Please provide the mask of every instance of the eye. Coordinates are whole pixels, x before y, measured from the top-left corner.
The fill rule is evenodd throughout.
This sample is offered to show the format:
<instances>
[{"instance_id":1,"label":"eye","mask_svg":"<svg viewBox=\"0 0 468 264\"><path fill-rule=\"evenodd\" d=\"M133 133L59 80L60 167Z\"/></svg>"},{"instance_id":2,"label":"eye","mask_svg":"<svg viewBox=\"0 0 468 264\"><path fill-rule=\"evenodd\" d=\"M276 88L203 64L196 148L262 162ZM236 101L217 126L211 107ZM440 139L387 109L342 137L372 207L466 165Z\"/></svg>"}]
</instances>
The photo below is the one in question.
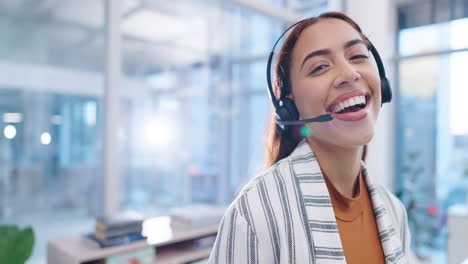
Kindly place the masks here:
<instances>
[{"instance_id":1,"label":"eye","mask_svg":"<svg viewBox=\"0 0 468 264\"><path fill-rule=\"evenodd\" d=\"M324 64L323 64L321 65L320 65L314 68L309 74L310 75L312 75L319 72L320 71L324 70L324 69L328 68L328 65Z\"/></svg>"},{"instance_id":2,"label":"eye","mask_svg":"<svg viewBox=\"0 0 468 264\"><path fill-rule=\"evenodd\" d=\"M370 58L369 57L369 56L362 54L358 54L360 55L356 55L350 58L350 60L366 59Z\"/></svg>"}]
</instances>

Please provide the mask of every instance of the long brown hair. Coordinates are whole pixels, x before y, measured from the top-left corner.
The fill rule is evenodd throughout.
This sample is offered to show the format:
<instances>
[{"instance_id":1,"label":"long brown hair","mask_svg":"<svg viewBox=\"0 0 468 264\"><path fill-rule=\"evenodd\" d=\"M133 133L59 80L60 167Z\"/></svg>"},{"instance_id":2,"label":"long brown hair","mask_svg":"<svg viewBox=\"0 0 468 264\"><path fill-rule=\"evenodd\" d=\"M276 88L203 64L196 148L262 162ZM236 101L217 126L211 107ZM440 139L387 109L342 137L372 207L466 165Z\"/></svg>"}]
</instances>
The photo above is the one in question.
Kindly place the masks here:
<instances>
[{"instance_id":1,"label":"long brown hair","mask_svg":"<svg viewBox=\"0 0 468 264\"><path fill-rule=\"evenodd\" d=\"M320 16L307 19L295 26L284 42L277 56L277 61L274 72L275 78L273 84L274 93L276 98L283 98L291 93L290 76L290 68L292 57L292 51L301 33L308 27L323 19L332 18L343 20L349 24L361 35L362 39L366 42L366 38L361 29L353 20L343 13L337 12L328 12L320 15ZM267 169L279 160L289 156L294 149L303 138L299 133L300 127L296 126L291 127L283 132L280 127L275 123L276 119L273 106L272 108L269 123L269 132L267 136L265 161L264 165ZM365 160L367 149L366 144L363 151L362 160Z\"/></svg>"}]
</instances>

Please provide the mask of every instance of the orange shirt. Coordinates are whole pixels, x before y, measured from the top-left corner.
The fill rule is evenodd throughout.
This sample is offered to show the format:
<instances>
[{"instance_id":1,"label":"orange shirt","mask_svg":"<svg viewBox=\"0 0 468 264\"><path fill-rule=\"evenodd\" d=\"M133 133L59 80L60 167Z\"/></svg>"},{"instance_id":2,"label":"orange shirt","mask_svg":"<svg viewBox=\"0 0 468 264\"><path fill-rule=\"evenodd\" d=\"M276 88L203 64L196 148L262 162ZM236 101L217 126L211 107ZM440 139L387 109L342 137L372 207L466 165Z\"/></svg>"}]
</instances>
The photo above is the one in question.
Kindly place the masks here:
<instances>
[{"instance_id":1,"label":"orange shirt","mask_svg":"<svg viewBox=\"0 0 468 264\"><path fill-rule=\"evenodd\" d=\"M346 260L348 264L354 264L373 263L371 264L385 263L383 250L382 248L377 225L373 212L373 206L361 172L358 179L358 189L355 196L351 198L346 197L339 192L325 175L324 176L331 199Z\"/></svg>"}]
</instances>

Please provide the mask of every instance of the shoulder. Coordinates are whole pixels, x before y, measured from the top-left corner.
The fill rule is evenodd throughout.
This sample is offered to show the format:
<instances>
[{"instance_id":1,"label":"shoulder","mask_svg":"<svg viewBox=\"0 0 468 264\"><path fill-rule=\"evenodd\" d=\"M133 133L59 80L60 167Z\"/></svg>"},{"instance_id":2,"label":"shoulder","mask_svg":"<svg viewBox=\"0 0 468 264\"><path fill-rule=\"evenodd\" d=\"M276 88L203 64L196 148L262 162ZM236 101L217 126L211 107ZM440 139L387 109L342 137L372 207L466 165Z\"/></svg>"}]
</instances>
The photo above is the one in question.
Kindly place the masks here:
<instances>
[{"instance_id":1,"label":"shoulder","mask_svg":"<svg viewBox=\"0 0 468 264\"><path fill-rule=\"evenodd\" d=\"M227 210L227 214L238 212L241 217L245 217L248 224L252 224L254 220L265 217L263 210L259 210L260 208L267 209L271 207L272 212L273 212L280 197L279 185L284 186L289 190L292 183L290 164L289 158L288 157L279 161L254 177L241 189L236 197Z\"/></svg>"},{"instance_id":2,"label":"shoulder","mask_svg":"<svg viewBox=\"0 0 468 264\"><path fill-rule=\"evenodd\" d=\"M236 200L243 196L248 195L251 193L262 184L268 184L274 181L274 178L278 175L290 175L291 173L290 168L289 157L287 157L277 162L269 168L263 171L252 178L241 190L237 196Z\"/></svg>"},{"instance_id":3,"label":"shoulder","mask_svg":"<svg viewBox=\"0 0 468 264\"><path fill-rule=\"evenodd\" d=\"M242 255L252 249L255 251L260 263L270 263L274 262L275 256L274 252L279 252L279 246L284 228L282 228L283 218L281 207L281 198L286 196L279 195L279 190L282 183L287 181L284 173L289 172L289 161L286 159L276 163L276 164L251 179L242 189L227 210L221 222L217 240L216 249L214 252L218 252L219 257L215 254L212 259L216 260L225 259L223 254L231 254L233 248L226 245L235 244L234 249ZM278 244L274 248L269 241L273 238Z\"/></svg>"}]
</instances>

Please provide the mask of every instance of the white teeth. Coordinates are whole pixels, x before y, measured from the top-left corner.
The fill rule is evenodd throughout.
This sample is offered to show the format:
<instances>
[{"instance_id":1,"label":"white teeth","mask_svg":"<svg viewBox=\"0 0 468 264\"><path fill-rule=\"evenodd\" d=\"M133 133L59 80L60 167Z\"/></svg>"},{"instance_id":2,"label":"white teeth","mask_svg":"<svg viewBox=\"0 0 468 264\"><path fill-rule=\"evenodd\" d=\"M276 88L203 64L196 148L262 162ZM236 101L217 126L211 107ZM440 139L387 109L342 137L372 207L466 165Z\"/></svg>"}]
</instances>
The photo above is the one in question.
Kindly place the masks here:
<instances>
[{"instance_id":1,"label":"white teeth","mask_svg":"<svg viewBox=\"0 0 468 264\"><path fill-rule=\"evenodd\" d=\"M348 107L360 104L366 104L366 101L365 96L357 96L349 98L347 100L338 104L333 107L332 111L336 113L341 111L347 107Z\"/></svg>"}]
</instances>

